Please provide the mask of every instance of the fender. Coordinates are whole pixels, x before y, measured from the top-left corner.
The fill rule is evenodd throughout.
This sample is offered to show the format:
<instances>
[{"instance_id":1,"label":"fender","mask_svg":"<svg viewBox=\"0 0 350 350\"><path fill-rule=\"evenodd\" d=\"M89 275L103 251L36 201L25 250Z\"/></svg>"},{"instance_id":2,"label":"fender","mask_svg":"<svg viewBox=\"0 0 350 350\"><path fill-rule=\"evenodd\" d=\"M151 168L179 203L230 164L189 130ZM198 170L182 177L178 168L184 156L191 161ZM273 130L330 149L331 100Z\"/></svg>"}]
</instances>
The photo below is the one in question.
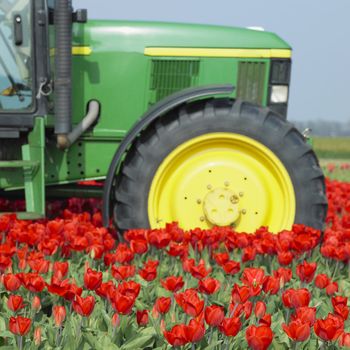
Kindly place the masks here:
<instances>
[{"instance_id":1,"label":"fender","mask_svg":"<svg viewBox=\"0 0 350 350\"><path fill-rule=\"evenodd\" d=\"M163 99L154 105L142 116L140 120L136 122L126 135L119 146L111 162L104 185L103 194L102 214L104 226L108 228L110 216L110 203L111 193L114 176L120 164L123 155L139 134L144 129L155 120L176 107L195 99L208 96L219 95L229 95L234 91L234 87L228 84L226 85L210 85L185 89L175 93Z\"/></svg>"}]
</instances>

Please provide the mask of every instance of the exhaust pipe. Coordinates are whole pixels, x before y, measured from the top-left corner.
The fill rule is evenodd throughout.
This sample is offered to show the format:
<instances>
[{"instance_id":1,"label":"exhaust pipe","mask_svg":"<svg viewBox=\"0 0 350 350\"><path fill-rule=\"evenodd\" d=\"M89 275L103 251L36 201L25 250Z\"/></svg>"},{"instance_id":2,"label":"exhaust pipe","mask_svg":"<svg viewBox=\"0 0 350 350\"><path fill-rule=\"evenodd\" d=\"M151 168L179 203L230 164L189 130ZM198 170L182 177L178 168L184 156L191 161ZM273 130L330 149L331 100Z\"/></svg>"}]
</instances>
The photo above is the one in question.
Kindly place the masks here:
<instances>
[{"instance_id":1,"label":"exhaust pipe","mask_svg":"<svg viewBox=\"0 0 350 350\"><path fill-rule=\"evenodd\" d=\"M55 134L57 134L57 141L58 145L64 146L65 135L66 135L71 131L72 125L71 117L72 109L72 10L72 0L55 0L54 16L55 32L55 80L54 84L55 94Z\"/></svg>"}]
</instances>

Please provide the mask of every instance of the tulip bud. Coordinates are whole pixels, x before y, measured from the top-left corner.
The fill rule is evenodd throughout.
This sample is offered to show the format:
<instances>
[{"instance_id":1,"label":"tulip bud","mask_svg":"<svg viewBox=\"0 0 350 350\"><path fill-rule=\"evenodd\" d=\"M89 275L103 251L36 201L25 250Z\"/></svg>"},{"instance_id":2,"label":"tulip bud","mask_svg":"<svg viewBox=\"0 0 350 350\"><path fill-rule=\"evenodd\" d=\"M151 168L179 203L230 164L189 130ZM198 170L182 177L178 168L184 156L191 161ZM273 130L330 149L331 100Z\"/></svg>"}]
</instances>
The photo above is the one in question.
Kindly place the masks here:
<instances>
[{"instance_id":1,"label":"tulip bud","mask_svg":"<svg viewBox=\"0 0 350 350\"><path fill-rule=\"evenodd\" d=\"M266 304L264 302L260 301L258 301L255 306L254 312L256 317L259 319L260 319L265 316L266 310Z\"/></svg>"},{"instance_id":2,"label":"tulip bud","mask_svg":"<svg viewBox=\"0 0 350 350\"><path fill-rule=\"evenodd\" d=\"M41 306L41 302L39 297L38 296L34 296L33 300L32 301L32 309L36 311L36 312L40 310Z\"/></svg>"},{"instance_id":3,"label":"tulip bud","mask_svg":"<svg viewBox=\"0 0 350 350\"><path fill-rule=\"evenodd\" d=\"M113 328L114 327L116 327L120 325L120 318L118 314L119 313L114 313L113 317L112 315L112 320L111 320Z\"/></svg>"},{"instance_id":4,"label":"tulip bud","mask_svg":"<svg viewBox=\"0 0 350 350\"><path fill-rule=\"evenodd\" d=\"M41 332L41 327L37 327L36 329L35 327L34 334L34 339L35 345L40 345L41 343L41 336L42 330Z\"/></svg>"},{"instance_id":5,"label":"tulip bud","mask_svg":"<svg viewBox=\"0 0 350 350\"><path fill-rule=\"evenodd\" d=\"M59 327L60 327L65 319L66 315L66 310L64 306L60 306L56 305L57 306L53 306L53 314L56 326Z\"/></svg>"}]
</instances>

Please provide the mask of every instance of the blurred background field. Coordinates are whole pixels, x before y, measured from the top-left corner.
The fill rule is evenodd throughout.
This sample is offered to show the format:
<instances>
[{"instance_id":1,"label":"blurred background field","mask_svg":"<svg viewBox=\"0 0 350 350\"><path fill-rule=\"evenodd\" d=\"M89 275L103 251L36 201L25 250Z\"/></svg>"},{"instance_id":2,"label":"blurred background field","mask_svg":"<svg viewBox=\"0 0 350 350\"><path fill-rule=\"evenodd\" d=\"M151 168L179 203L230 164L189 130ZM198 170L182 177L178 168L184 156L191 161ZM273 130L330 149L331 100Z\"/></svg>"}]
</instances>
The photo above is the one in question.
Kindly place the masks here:
<instances>
[{"instance_id":1,"label":"blurred background field","mask_svg":"<svg viewBox=\"0 0 350 350\"><path fill-rule=\"evenodd\" d=\"M313 137L313 147L320 161L320 163L325 173L325 175L332 179L350 182L350 137Z\"/></svg>"}]
</instances>

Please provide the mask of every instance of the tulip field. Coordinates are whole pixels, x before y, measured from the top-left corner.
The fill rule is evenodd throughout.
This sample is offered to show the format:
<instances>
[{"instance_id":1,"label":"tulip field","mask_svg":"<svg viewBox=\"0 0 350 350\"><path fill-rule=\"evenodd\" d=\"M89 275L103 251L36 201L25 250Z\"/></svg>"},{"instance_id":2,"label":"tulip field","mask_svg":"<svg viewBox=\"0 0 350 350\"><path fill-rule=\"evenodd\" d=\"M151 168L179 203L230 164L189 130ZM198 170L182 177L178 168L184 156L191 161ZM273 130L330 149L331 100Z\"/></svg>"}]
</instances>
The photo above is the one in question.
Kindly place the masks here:
<instances>
[{"instance_id":1,"label":"tulip field","mask_svg":"<svg viewBox=\"0 0 350 350\"><path fill-rule=\"evenodd\" d=\"M63 202L48 203L49 219L32 222L18 220L15 215L0 216L0 349L120 349L124 350L147 349L269 349L334 349L350 347L349 297L350 293L350 183L327 179L328 207L327 228L324 233L302 225L294 225L292 230L273 234L263 227L252 233L237 233L230 227L219 227L208 230L195 229L185 232L175 223L168 223L164 229L151 230L137 229L126 232L123 241L117 241L115 230L103 228L98 200L71 199ZM15 210L24 204L19 201L12 202L2 199L0 203L0 210Z\"/></svg>"}]
</instances>

